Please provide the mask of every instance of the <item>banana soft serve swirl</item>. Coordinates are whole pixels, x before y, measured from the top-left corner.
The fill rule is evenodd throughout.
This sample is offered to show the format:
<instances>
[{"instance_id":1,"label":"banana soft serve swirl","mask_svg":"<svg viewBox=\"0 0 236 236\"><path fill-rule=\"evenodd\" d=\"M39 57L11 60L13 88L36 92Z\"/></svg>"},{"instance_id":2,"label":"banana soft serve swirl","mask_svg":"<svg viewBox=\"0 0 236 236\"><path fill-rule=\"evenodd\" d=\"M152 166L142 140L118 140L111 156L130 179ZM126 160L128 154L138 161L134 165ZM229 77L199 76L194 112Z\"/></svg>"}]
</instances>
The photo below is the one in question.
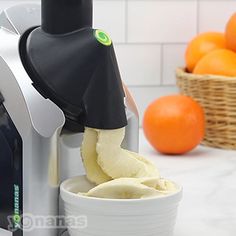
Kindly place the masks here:
<instances>
[{"instance_id":1,"label":"banana soft serve swirl","mask_svg":"<svg viewBox=\"0 0 236 236\"><path fill-rule=\"evenodd\" d=\"M155 165L138 154L121 148L122 141L124 140L125 134L125 128L113 130L99 130L90 128L86 128L85 130L83 143L81 148L81 152L85 169L86 171L88 180L98 185L86 193L77 193L87 196L92 197L116 199L134 199L145 198L166 195L177 191L175 184L160 177L159 172Z\"/></svg>"}]
</instances>

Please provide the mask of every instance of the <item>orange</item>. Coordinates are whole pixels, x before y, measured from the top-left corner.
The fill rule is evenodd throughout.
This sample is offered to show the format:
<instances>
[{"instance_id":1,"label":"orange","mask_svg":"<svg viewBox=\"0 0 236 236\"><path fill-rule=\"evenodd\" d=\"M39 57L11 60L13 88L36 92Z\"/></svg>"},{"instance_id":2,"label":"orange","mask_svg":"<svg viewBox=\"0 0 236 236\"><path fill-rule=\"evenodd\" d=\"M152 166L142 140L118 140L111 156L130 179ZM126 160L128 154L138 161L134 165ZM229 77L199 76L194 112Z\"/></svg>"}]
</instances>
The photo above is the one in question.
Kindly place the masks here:
<instances>
[{"instance_id":1,"label":"orange","mask_svg":"<svg viewBox=\"0 0 236 236\"><path fill-rule=\"evenodd\" d=\"M236 76L236 54L232 51L225 49L220 49L211 52L201 59L196 66L193 72L195 74L208 74L213 75L232 76Z\"/></svg>"},{"instance_id":2,"label":"orange","mask_svg":"<svg viewBox=\"0 0 236 236\"><path fill-rule=\"evenodd\" d=\"M232 50L236 52L236 13L232 15L227 24L226 27L225 33L226 43L227 48Z\"/></svg>"},{"instance_id":3,"label":"orange","mask_svg":"<svg viewBox=\"0 0 236 236\"><path fill-rule=\"evenodd\" d=\"M204 136L205 131L205 127L204 112L200 105L191 98L186 96L180 95L173 95L171 96L165 96L158 99L149 105L145 112L143 123L143 127L145 135L147 139L154 148L158 151L162 153L169 154L182 154L187 152L195 148L202 140Z\"/></svg>"},{"instance_id":4,"label":"orange","mask_svg":"<svg viewBox=\"0 0 236 236\"><path fill-rule=\"evenodd\" d=\"M226 44L225 37L223 33L213 32L206 32L208 33L203 33L194 38L188 45L185 55L185 58L188 72L192 72L194 70L195 66L201 58L207 54L208 53L216 49L226 48Z\"/></svg>"}]
</instances>

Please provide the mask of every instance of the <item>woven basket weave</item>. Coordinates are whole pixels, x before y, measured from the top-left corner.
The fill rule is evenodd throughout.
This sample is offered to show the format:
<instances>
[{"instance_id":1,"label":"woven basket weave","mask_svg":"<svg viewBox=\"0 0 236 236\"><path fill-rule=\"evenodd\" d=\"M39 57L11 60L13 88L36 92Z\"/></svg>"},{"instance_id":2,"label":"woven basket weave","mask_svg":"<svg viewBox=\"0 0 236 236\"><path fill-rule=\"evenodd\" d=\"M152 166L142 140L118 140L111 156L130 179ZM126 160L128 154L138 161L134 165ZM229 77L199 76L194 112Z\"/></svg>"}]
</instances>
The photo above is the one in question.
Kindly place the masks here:
<instances>
[{"instance_id":1,"label":"woven basket weave","mask_svg":"<svg viewBox=\"0 0 236 236\"><path fill-rule=\"evenodd\" d=\"M213 76L211 75L196 75L185 72L185 70L179 67L176 72L177 84L182 94L192 97L196 101L204 108L206 117L206 134L203 143L204 145L214 147L226 149L236 149L236 77Z\"/></svg>"}]
</instances>

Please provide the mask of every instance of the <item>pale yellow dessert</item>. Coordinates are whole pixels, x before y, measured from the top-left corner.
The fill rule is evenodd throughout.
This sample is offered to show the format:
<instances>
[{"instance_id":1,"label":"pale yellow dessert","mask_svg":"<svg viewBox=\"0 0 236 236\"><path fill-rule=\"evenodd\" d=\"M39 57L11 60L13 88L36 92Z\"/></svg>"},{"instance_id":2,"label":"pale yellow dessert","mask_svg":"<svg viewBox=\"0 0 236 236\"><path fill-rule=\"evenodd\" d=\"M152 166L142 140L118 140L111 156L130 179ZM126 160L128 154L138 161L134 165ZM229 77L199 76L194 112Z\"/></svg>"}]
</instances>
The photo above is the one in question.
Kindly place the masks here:
<instances>
[{"instance_id":1,"label":"pale yellow dessert","mask_svg":"<svg viewBox=\"0 0 236 236\"><path fill-rule=\"evenodd\" d=\"M177 191L175 184L170 181L162 179L156 166L145 158L136 153L121 148L122 141L124 140L125 134L125 128L113 130L100 130L89 128L85 128L84 138L81 149L81 153L88 180L98 185L86 193L78 193L86 196L102 198L121 199L135 199L159 196L169 194Z\"/></svg>"}]
</instances>

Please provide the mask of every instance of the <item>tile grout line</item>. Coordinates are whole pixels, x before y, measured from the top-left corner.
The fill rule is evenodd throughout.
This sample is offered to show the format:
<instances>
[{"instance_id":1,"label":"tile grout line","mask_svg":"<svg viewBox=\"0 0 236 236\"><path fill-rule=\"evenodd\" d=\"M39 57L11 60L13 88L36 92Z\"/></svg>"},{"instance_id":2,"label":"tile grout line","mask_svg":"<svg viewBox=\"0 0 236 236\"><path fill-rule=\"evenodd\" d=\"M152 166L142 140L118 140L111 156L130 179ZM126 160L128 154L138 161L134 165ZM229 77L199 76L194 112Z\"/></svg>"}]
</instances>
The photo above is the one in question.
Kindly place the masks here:
<instances>
[{"instance_id":1,"label":"tile grout line","mask_svg":"<svg viewBox=\"0 0 236 236\"><path fill-rule=\"evenodd\" d=\"M168 84L168 85L166 84L161 86L161 85L152 84L140 85L131 85L127 84L126 83L127 87L132 88L175 88L176 86L176 84Z\"/></svg>"},{"instance_id":2,"label":"tile grout line","mask_svg":"<svg viewBox=\"0 0 236 236\"><path fill-rule=\"evenodd\" d=\"M147 0L145 1L154 2L166 2L171 1L169 2L177 1L175 2L182 1L190 1L188 0ZM20 0L22 2L38 2L41 0ZM229 2L233 2L236 0L222 0L224 1ZM93 0L96 1L108 1L106 2L112 1L110 0ZM127 0L130 1L143 1L141 0ZM8 0L0 0L0 2L3 2ZM205 1L207 0L198 0L201 2ZM121 0L111 0L113 1L119 1ZM214 0L217 1L223 1L221 0ZM19 2L19 0L15 0L17 2ZM15 1L13 0L11 0L13 1Z\"/></svg>"},{"instance_id":3,"label":"tile grout line","mask_svg":"<svg viewBox=\"0 0 236 236\"><path fill-rule=\"evenodd\" d=\"M166 45L185 45L189 42L185 41L187 42L121 42L117 41L117 42L115 41L114 43L118 45L138 45L136 46L141 45L163 45L161 44Z\"/></svg>"}]
</instances>

